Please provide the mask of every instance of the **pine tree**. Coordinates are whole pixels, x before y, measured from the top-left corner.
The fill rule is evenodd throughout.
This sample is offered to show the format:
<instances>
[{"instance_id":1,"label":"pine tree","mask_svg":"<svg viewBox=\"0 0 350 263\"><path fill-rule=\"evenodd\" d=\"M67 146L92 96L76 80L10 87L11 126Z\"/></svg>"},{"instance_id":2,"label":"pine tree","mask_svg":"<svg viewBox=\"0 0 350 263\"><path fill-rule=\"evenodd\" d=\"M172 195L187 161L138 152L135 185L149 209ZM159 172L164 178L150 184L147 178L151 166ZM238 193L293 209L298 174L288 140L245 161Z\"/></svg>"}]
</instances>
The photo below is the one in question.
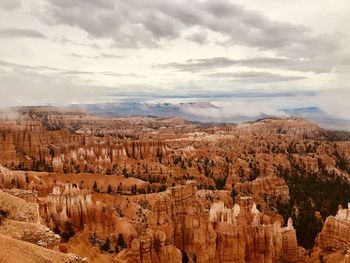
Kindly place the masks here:
<instances>
[{"instance_id":1,"label":"pine tree","mask_svg":"<svg viewBox=\"0 0 350 263\"><path fill-rule=\"evenodd\" d=\"M103 243L101 247L100 246L101 251L109 251L110 247L110 241L108 237L104 243Z\"/></svg>"},{"instance_id":2,"label":"pine tree","mask_svg":"<svg viewBox=\"0 0 350 263\"><path fill-rule=\"evenodd\" d=\"M122 248L126 248L126 244L122 233L119 233L117 241L117 245L121 248L124 249Z\"/></svg>"}]
</instances>

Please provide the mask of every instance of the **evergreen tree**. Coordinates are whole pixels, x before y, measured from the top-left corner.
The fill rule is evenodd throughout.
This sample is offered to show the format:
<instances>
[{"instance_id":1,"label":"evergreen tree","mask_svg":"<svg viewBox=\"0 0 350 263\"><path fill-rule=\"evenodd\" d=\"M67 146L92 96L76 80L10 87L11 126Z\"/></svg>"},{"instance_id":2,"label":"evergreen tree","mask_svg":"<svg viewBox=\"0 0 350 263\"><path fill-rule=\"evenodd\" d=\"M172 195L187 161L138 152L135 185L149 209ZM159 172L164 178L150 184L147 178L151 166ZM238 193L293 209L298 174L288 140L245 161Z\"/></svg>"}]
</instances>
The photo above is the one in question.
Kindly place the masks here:
<instances>
[{"instance_id":1,"label":"evergreen tree","mask_svg":"<svg viewBox=\"0 0 350 263\"><path fill-rule=\"evenodd\" d=\"M108 237L105 242L101 245L100 250L103 251L109 251L110 249L110 241Z\"/></svg>"},{"instance_id":2,"label":"evergreen tree","mask_svg":"<svg viewBox=\"0 0 350 263\"><path fill-rule=\"evenodd\" d=\"M117 245L121 248L124 249L122 248L126 248L126 244L122 233L119 233L117 241Z\"/></svg>"},{"instance_id":3,"label":"evergreen tree","mask_svg":"<svg viewBox=\"0 0 350 263\"><path fill-rule=\"evenodd\" d=\"M187 254L185 250L183 253L182 259L182 263L188 263L189 261L188 255Z\"/></svg>"}]
</instances>

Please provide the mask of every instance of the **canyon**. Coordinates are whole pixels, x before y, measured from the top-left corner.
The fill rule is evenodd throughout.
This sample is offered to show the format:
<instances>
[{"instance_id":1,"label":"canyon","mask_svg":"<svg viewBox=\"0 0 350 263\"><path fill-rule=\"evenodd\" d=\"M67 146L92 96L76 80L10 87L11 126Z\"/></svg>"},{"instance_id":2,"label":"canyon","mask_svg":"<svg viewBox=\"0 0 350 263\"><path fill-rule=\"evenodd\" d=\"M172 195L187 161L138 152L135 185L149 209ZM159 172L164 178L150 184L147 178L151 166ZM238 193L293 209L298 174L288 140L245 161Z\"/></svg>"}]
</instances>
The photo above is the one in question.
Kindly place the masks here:
<instances>
[{"instance_id":1,"label":"canyon","mask_svg":"<svg viewBox=\"0 0 350 263\"><path fill-rule=\"evenodd\" d=\"M42 262L51 257L53 262L107 262L130 263L139 262L152 263L171 262L227 263L240 262L350 262L350 213L348 207L350 200L350 142L345 134L323 129L305 119L292 117L263 119L241 124L198 123L186 121L176 117L107 117L95 116L79 109L47 107L21 107L1 112L0 117L0 248L10 251L17 247L24 251L17 256L0 252L0 258L8 262L19 262L28 256L28 262Z\"/></svg>"}]
</instances>

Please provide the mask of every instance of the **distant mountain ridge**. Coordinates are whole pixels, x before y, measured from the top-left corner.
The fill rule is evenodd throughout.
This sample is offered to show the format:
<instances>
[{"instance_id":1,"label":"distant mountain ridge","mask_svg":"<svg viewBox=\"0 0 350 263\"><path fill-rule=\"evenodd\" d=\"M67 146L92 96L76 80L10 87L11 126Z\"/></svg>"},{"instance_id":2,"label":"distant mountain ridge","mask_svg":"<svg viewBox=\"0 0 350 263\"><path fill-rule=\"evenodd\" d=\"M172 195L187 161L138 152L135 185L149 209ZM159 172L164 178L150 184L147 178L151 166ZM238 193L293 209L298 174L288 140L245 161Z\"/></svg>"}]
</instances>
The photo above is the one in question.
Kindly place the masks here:
<instances>
[{"instance_id":1,"label":"distant mountain ridge","mask_svg":"<svg viewBox=\"0 0 350 263\"><path fill-rule=\"evenodd\" d=\"M196 109L205 110L217 109L217 106L209 102L187 103L158 103L136 102L123 102L119 103L84 104L71 105L72 109L83 109L93 114L103 116L118 116L122 117L139 116L144 116L167 117L177 116L190 121L222 123L238 123L271 117L276 117L262 114L252 117L244 116L240 116L221 118L210 118L192 114L188 109L192 107ZM292 116L306 118L324 128L334 130L350 131L350 120L335 118L327 114L317 107L307 107L303 108L281 109L277 112L281 113L277 116Z\"/></svg>"}]
</instances>

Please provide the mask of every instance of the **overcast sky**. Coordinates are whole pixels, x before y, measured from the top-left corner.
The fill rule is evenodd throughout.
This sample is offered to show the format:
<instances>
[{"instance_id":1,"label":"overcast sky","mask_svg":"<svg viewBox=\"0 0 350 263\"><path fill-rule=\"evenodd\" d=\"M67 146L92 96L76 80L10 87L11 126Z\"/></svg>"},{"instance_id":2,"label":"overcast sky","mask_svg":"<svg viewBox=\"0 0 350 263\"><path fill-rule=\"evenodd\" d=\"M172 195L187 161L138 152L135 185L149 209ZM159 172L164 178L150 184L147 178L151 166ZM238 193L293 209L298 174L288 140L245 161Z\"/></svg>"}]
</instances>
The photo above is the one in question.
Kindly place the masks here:
<instances>
[{"instance_id":1,"label":"overcast sky","mask_svg":"<svg viewBox=\"0 0 350 263\"><path fill-rule=\"evenodd\" d=\"M350 1L346 0L196 0L0 0L0 106L111 102L134 100L152 102L167 102L208 101L226 108L230 112L247 110L248 114L261 113L273 113L276 109L316 106L334 116L350 119L350 39Z\"/></svg>"}]
</instances>

